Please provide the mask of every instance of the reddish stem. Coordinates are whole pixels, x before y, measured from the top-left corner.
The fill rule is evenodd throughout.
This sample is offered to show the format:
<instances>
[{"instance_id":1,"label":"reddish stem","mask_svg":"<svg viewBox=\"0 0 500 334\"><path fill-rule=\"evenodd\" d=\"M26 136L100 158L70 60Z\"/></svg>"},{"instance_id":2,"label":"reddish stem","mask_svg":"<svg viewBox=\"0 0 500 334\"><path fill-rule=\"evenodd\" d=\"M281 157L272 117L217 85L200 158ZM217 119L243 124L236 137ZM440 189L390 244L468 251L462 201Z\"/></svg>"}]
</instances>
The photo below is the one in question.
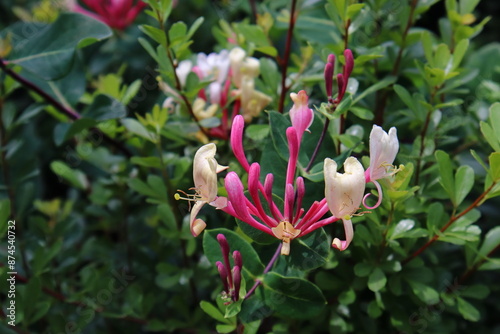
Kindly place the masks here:
<instances>
[{"instance_id":1,"label":"reddish stem","mask_svg":"<svg viewBox=\"0 0 500 334\"><path fill-rule=\"evenodd\" d=\"M285 97L288 91L289 87L286 86L287 69L289 61L291 49L291 44L293 33L295 23L297 18L296 11L296 4L297 0L292 0L292 5L291 9L289 26L287 34L285 49L282 65L281 91L278 109L279 113L283 113Z\"/></svg>"},{"instance_id":2,"label":"reddish stem","mask_svg":"<svg viewBox=\"0 0 500 334\"><path fill-rule=\"evenodd\" d=\"M486 196L493 188L497 182L493 182L486 191L483 192L472 204L459 214L450 218L449 220L440 230L441 233L444 233L453 223L479 205L483 201ZM411 261L425 250L432 244L439 239L439 234L435 234L430 240L404 260L403 260L401 264L404 265Z\"/></svg>"}]
</instances>

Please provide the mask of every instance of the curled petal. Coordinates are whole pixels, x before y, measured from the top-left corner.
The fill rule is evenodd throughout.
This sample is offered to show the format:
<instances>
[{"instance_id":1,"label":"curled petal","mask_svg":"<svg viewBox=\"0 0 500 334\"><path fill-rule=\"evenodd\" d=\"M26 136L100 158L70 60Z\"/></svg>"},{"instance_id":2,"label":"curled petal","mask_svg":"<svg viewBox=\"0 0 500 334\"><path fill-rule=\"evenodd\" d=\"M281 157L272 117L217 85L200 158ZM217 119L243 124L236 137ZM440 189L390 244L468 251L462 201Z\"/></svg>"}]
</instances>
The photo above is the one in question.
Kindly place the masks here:
<instances>
[{"instance_id":1,"label":"curled petal","mask_svg":"<svg viewBox=\"0 0 500 334\"><path fill-rule=\"evenodd\" d=\"M381 204L383 196L382 195L382 190L380 184L376 181L371 181L375 184L379 196L377 202L374 206L369 206L366 204L366 200L371 194L372 193L367 193L363 198L362 204L363 202L363 204L366 208L371 210L377 208Z\"/></svg>"},{"instance_id":2,"label":"curled petal","mask_svg":"<svg viewBox=\"0 0 500 334\"><path fill-rule=\"evenodd\" d=\"M199 212L203 206L206 202L202 201L197 201L192 208L191 212L190 213L190 230L193 236L195 237L199 235L205 228L206 227L206 223L201 219L197 219L196 217Z\"/></svg>"},{"instance_id":3,"label":"curled petal","mask_svg":"<svg viewBox=\"0 0 500 334\"><path fill-rule=\"evenodd\" d=\"M350 219L343 219L343 222L346 240L341 240L335 237L332 243L332 247L333 247L340 250L340 251L344 251L349 245L351 242L353 238L353 228L352 223Z\"/></svg>"}]
</instances>

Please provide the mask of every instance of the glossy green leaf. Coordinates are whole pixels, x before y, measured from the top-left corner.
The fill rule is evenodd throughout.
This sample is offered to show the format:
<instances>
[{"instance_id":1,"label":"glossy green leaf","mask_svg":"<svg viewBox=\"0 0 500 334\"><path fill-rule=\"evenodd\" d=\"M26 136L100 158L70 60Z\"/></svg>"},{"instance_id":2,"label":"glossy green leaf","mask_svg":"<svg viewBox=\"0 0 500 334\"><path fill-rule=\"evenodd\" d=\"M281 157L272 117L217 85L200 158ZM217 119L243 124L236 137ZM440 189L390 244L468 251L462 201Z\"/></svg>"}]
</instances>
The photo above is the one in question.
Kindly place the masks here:
<instances>
[{"instance_id":1,"label":"glossy green leaf","mask_svg":"<svg viewBox=\"0 0 500 334\"><path fill-rule=\"evenodd\" d=\"M490 174L492 178L492 180L497 181L500 179L500 152L495 152L490 154L489 158L490 170Z\"/></svg>"},{"instance_id":2,"label":"glossy green leaf","mask_svg":"<svg viewBox=\"0 0 500 334\"><path fill-rule=\"evenodd\" d=\"M428 285L423 283L411 280L408 280L408 282L413 291L413 292L418 298L424 302L429 305L433 305L439 302L439 293L434 289Z\"/></svg>"},{"instance_id":3,"label":"glossy green leaf","mask_svg":"<svg viewBox=\"0 0 500 334\"><path fill-rule=\"evenodd\" d=\"M465 320L477 322L481 317L481 315L478 309L464 299L457 296L457 300L458 310Z\"/></svg>"},{"instance_id":4,"label":"glossy green leaf","mask_svg":"<svg viewBox=\"0 0 500 334\"><path fill-rule=\"evenodd\" d=\"M88 181L84 173L77 169L72 169L65 163L61 161L57 160L51 163L50 166L51 170L62 179L63 179L70 183L74 187L83 190L87 189L88 185Z\"/></svg>"},{"instance_id":5,"label":"glossy green leaf","mask_svg":"<svg viewBox=\"0 0 500 334\"><path fill-rule=\"evenodd\" d=\"M290 254L288 257L289 263L296 268L306 271L314 269L323 265L327 260L330 249L330 244L328 240L328 236L322 228L299 238L293 239L290 246Z\"/></svg>"},{"instance_id":6,"label":"glossy green leaf","mask_svg":"<svg viewBox=\"0 0 500 334\"><path fill-rule=\"evenodd\" d=\"M353 103L353 104L357 104L360 101L367 96L380 90L392 84L398 79L394 76L387 76L382 79L377 81L376 83L369 87L364 90L354 98Z\"/></svg>"},{"instance_id":7,"label":"glossy green leaf","mask_svg":"<svg viewBox=\"0 0 500 334\"><path fill-rule=\"evenodd\" d=\"M158 141L157 137L154 133L150 131L143 125L138 121L132 118L126 118L121 120L121 122L125 127L128 131L152 142L155 143Z\"/></svg>"},{"instance_id":8,"label":"glossy green leaf","mask_svg":"<svg viewBox=\"0 0 500 334\"><path fill-rule=\"evenodd\" d=\"M40 30L24 43L14 46L14 50L9 56L9 62L19 65L46 80L51 80L59 78L67 74L70 69L76 49L89 45L103 39L110 37L112 33L111 29L105 24L86 15L74 13L64 13L52 24L46 27L38 26Z\"/></svg>"},{"instance_id":9,"label":"glossy green leaf","mask_svg":"<svg viewBox=\"0 0 500 334\"><path fill-rule=\"evenodd\" d=\"M439 150L435 152L435 157L438 163L440 175L440 182L443 187L448 194L453 204L456 206L455 183L453 175L453 169L452 165L451 160L448 154L443 151Z\"/></svg>"},{"instance_id":10,"label":"glossy green leaf","mask_svg":"<svg viewBox=\"0 0 500 334\"><path fill-rule=\"evenodd\" d=\"M375 292L379 291L384 288L387 282L387 278L384 272L379 268L375 268L369 276L368 279L368 287L371 291Z\"/></svg>"},{"instance_id":11,"label":"glossy green leaf","mask_svg":"<svg viewBox=\"0 0 500 334\"><path fill-rule=\"evenodd\" d=\"M484 240L478 252L478 260L480 260L488 257L492 254L489 254L500 245L500 226L497 226L493 228L485 235Z\"/></svg>"},{"instance_id":12,"label":"glossy green leaf","mask_svg":"<svg viewBox=\"0 0 500 334\"><path fill-rule=\"evenodd\" d=\"M455 206L459 206L471 190L474 184L474 171L470 166L464 165L458 168L455 175Z\"/></svg>"},{"instance_id":13,"label":"glossy green leaf","mask_svg":"<svg viewBox=\"0 0 500 334\"><path fill-rule=\"evenodd\" d=\"M261 262L259 256L251 245L243 238L236 233L226 229L221 228L217 229L205 230L203 237L203 248L206 256L213 265L218 261L222 261L222 256L220 246L217 240L217 234L223 234L226 238L230 247L231 252L237 250L241 253L243 265L243 271L253 278L260 276L264 270L264 266Z\"/></svg>"},{"instance_id":14,"label":"glossy green leaf","mask_svg":"<svg viewBox=\"0 0 500 334\"><path fill-rule=\"evenodd\" d=\"M222 313L217 307L212 304L204 300L200 302L200 306L204 312L214 319L223 323L231 324L229 323L231 323L229 319L226 319Z\"/></svg>"},{"instance_id":15,"label":"glossy green leaf","mask_svg":"<svg viewBox=\"0 0 500 334\"><path fill-rule=\"evenodd\" d=\"M319 314L326 304L326 301L320 289L312 283L304 279L295 277L285 277L273 272L264 275L264 280L263 280L265 303L277 313L284 316L301 319L305 319Z\"/></svg>"},{"instance_id":16,"label":"glossy green leaf","mask_svg":"<svg viewBox=\"0 0 500 334\"><path fill-rule=\"evenodd\" d=\"M111 119L121 118L125 117L127 113L126 109L124 105L114 98L110 96L101 94L101 95L96 96L90 106L88 106L82 114L82 117L92 119L98 121L103 121Z\"/></svg>"}]
</instances>

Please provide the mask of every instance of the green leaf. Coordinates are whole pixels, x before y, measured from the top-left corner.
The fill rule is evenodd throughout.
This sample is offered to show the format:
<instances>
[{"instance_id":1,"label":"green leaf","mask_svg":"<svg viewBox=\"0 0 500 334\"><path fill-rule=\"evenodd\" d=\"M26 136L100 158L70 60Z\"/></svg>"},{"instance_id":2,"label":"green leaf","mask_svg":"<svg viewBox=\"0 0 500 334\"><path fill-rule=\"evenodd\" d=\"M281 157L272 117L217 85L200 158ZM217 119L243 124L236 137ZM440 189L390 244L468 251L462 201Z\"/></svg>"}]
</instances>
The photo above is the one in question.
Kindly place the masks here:
<instances>
[{"instance_id":1,"label":"green leaf","mask_svg":"<svg viewBox=\"0 0 500 334\"><path fill-rule=\"evenodd\" d=\"M234 332L236 328L236 324L227 324L229 325L223 324L217 324L216 326L216 330L218 333L222 333L224 334Z\"/></svg>"},{"instance_id":2,"label":"green leaf","mask_svg":"<svg viewBox=\"0 0 500 334\"><path fill-rule=\"evenodd\" d=\"M416 107L413 99L411 95L406 88L400 85L395 84L393 87L394 90L402 101L403 101L411 111L417 112L417 108Z\"/></svg>"},{"instance_id":3,"label":"green leaf","mask_svg":"<svg viewBox=\"0 0 500 334\"><path fill-rule=\"evenodd\" d=\"M496 152L500 152L500 143L498 139L497 140L496 135L491 125L485 122L481 121L480 124L480 128L481 132L486 140L490 145Z\"/></svg>"},{"instance_id":4,"label":"green leaf","mask_svg":"<svg viewBox=\"0 0 500 334\"><path fill-rule=\"evenodd\" d=\"M456 200L455 206L459 206L471 190L474 184L474 171L470 166L464 165L458 168L455 175L455 202Z\"/></svg>"},{"instance_id":5,"label":"green leaf","mask_svg":"<svg viewBox=\"0 0 500 334\"><path fill-rule=\"evenodd\" d=\"M354 272L356 276L361 277L365 277L369 275L372 271L374 267L373 266L372 264L364 262L359 262L361 263L357 263L354 267Z\"/></svg>"},{"instance_id":6,"label":"green leaf","mask_svg":"<svg viewBox=\"0 0 500 334\"><path fill-rule=\"evenodd\" d=\"M223 323L231 324L230 320L225 318L221 311L215 306L212 304L206 301L200 301L200 306L205 313L214 319Z\"/></svg>"},{"instance_id":7,"label":"green leaf","mask_svg":"<svg viewBox=\"0 0 500 334\"><path fill-rule=\"evenodd\" d=\"M320 313L326 304L326 301L320 289L312 283L302 278L289 277L285 277L273 272L264 275L263 286L264 284L264 302L277 313L290 318L305 319L315 316Z\"/></svg>"},{"instance_id":8,"label":"green leaf","mask_svg":"<svg viewBox=\"0 0 500 334\"><path fill-rule=\"evenodd\" d=\"M383 271L379 268L375 268L369 276L368 281L368 287L371 291L375 292L379 291L384 288L387 282L387 280L386 276Z\"/></svg>"},{"instance_id":9,"label":"green leaf","mask_svg":"<svg viewBox=\"0 0 500 334\"><path fill-rule=\"evenodd\" d=\"M291 265L301 270L308 271L319 267L326 263L330 249L330 244L327 235L323 229L321 228L303 237L298 238L291 241L290 254L287 259Z\"/></svg>"},{"instance_id":10,"label":"green leaf","mask_svg":"<svg viewBox=\"0 0 500 334\"><path fill-rule=\"evenodd\" d=\"M458 310L465 320L476 322L477 321L481 318L480 312L471 304L462 298L458 297L457 298L457 302Z\"/></svg>"},{"instance_id":11,"label":"green leaf","mask_svg":"<svg viewBox=\"0 0 500 334\"><path fill-rule=\"evenodd\" d=\"M411 280L408 280L408 282L413 291L413 292L418 298L424 302L429 305L433 305L439 302L439 293L434 289L428 285L423 283Z\"/></svg>"},{"instance_id":12,"label":"green leaf","mask_svg":"<svg viewBox=\"0 0 500 334\"><path fill-rule=\"evenodd\" d=\"M130 159L130 161L134 164L135 164L146 167L150 167L159 169L163 168L159 157L153 157L155 156L149 157L139 157L135 156Z\"/></svg>"},{"instance_id":13,"label":"green leaf","mask_svg":"<svg viewBox=\"0 0 500 334\"><path fill-rule=\"evenodd\" d=\"M79 189L84 190L88 188L88 182L86 177L84 173L77 169L72 169L65 163L61 161L57 160L51 163L50 166L51 170L57 175L68 182L73 186Z\"/></svg>"},{"instance_id":14,"label":"green leaf","mask_svg":"<svg viewBox=\"0 0 500 334\"><path fill-rule=\"evenodd\" d=\"M117 100L110 96L101 94L96 96L90 106L88 106L82 114L82 118L83 117L91 119L98 121L102 121L112 119L121 118L125 117L127 112L125 106Z\"/></svg>"},{"instance_id":15,"label":"green leaf","mask_svg":"<svg viewBox=\"0 0 500 334\"><path fill-rule=\"evenodd\" d=\"M490 154L489 158L490 170L490 174L493 181L498 181L500 178L500 152L495 152Z\"/></svg>"},{"instance_id":16,"label":"green leaf","mask_svg":"<svg viewBox=\"0 0 500 334\"><path fill-rule=\"evenodd\" d=\"M156 27L149 25L140 25L139 28L140 30L159 44L162 45L166 47L167 42L165 32L162 30Z\"/></svg>"},{"instance_id":17,"label":"green leaf","mask_svg":"<svg viewBox=\"0 0 500 334\"><path fill-rule=\"evenodd\" d=\"M415 221L411 219L403 219L396 224L392 232L389 236L389 239L393 240L396 239L405 237L406 232L410 231L415 225Z\"/></svg>"},{"instance_id":18,"label":"green leaf","mask_svg":"<svg viewBox=\"0 0 500 334\"><path fill-rule=\"evenodd\" d=\"M38 33L18 44L14 46L13 52L10 55L9 62L19 65L46 80L51 80L59 78L67 74L70 69L76 49L89 45L103 39L110 37L112 33L111 29L105 24L86 15L74 13L62 13L54 23L45 28L40 27Z\"/></svg>"},{"instance_id":19,"label":"green leaf","mask_svg":"<svg viewBox=\"0 0 500 334\"><path fill-rule=\"evenodd\" d=\"M60 123L56 125L54 133L54 141L57 146L59 146L63 143L70 139L84 130L95 126L97 123L95 120L87 118L81 118L71 123Z\"/></svg>"},{"instance_id":20,"label":"green leaf","mask_svg":"<svg viewBox=\"0 0 500 334\"><path fill-rule=\"evenodd\" d=\"M382 315L382 311L378 305L377 304L376 300L372 300L368 305L367 312L370 317L374 319L375 319L381 316Z\"/></svg>"},{"instance_id":21,"label":"green leaf","mask_svg":"<svg viewBox=\"0 0 500 334\"><path fill-rule=\"evenodd\" d=\"M154 133L150 131L143 125L138 121L132 118L126 118L121 120L121 122L125 127L128 131L152 142L155 143L158 141L157 137Z\"/></svg>"},{"instance_id":22,"label":"green leaf","mask_svg":"<svg viewBox=\"0 0 500 334\"><path fill-rule=\"evenodd\" d=\"M489 257L490 253L500 245L500 226L495 226L497 227L492 228L486 235L482 244L478 252L478 256L477 260L485 259L485 258Z\"/></svg>"},{"instance_id":23,"label":"green leaf","mask_svg":"<svg viewBox=\"0 0 500 334\"><path fill-rule=\"evenodd\" d=\"M269 111L269 122L271 130L271 136L276 150L280 156L283 160L288 161L289 153L288 145L288 141L286 136L286 132L287 128L291 126L291 123L287 117L280 113L276 111Z\"/></svg>"},{"instance_id":24,"label":"green leaf","mask_svg":"<svg viewBox=\"0 0 500 334\"><path fill-rule=\"evenodd\" d=\"M448 194L451 200L456 208L455 189L455 182L453 176L453 169L452 165L451 160L448 154L440 150L435 151L435 156L438 163L440 175L440 183Z\"/></svg>"},{"instance_id":25,"label":"green leaf","mask_svg":"<svg viewBox=\"0 0 500 334\"><path fill-rule=\"evenodd\" d=\"M396 81L397 77L393 76L387 76L380 80L378 82L364 90L354 98L352 104L355 104L362 100L363 98L392 84Z\"/></svg>"},{"instance_id":26,"label":"green leaf","mask_svg":"<svg viewBox=\"0 0 500 334\"><path fill-rule=\"evenodd\" d=\"M261 262L259 256L251 245L243 238L234 232L223 228L217 228L219 229L205 230L203 237L203 245L204 253L212 264L222 260L222 256L220 246L217 240L217 234L223 234L226 238L230 247L231 251L237 250L241 253L243 265L243 273L247 273L252 279L263 274L264 266Z\"/></svg>"},{"instance_id":27,"label":"green leaf","mask_svg":"<svg viewBox=\"0 0 500 334\"><path fill-rule=\"evenodd\" d=\"M356 299L356 295L355 291L351 288L345 291L344 291L339 295L338 300L341 305L349 305L353 303Z\"/></svg>"}]
</instances>

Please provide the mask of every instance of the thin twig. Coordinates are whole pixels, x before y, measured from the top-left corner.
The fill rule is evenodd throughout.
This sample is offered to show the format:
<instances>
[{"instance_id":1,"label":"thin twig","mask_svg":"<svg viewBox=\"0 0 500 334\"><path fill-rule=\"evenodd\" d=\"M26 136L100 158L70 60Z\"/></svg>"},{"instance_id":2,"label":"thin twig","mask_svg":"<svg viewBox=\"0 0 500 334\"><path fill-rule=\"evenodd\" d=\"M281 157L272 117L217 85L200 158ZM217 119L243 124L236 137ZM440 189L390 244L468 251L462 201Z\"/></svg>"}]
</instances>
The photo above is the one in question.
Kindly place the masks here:
<instances>
[{"instance_id":1,"label":"thin twig","mask_svg":"<svg viewBox=\"0 0 500 334\"><path fill-rule=\"evenodd\" d=\"M312 167L314 162L316 158L323 141L329 126L330 120L329 118L326 118L325 122L321 135L315 148L308 164L305 170L308 173Z\"/></svg>"},{"instance_id":2,"label":"thin twig","mask_svg":"<svg viewBox=\"0 0 500 334\"><path fill-rule=\"evenodd\" d=\"M459 214L455 216L452 216L449 220L440 230L441 233L444 233L453 223L476 207L479 206L489 192L496 186L497 182L493 182L477 199L464 210ZM436 234L428 241L421 247L404 260L403 260L401 264L404 265L411 261L425 250L432 244L440 238L440 234Z\"/></svg>"},{"instance_id":3,"label":"thin twig","mask_svg":"<svg viewBox=\"0 0 500 334\"><path fill-rule=\"evenodd\" d=\"M294 27L297 18L296 11L296 6L297 0L292 0L292 4L291 8L289 26L287 34L284 54L283 58L281 76L282 74L281 81L281 92L278 109L279 113L283 113L284 109L284 100L289 88L286 84L287 70L288 65L291 51L291 45Z\"/></svg>"},{"instance_id":4,"label":"thin twig","mask_svg":"<svg viewBox=\"0 0 500 334\"><path fill-rule=\"evenodd\" d=\"M263 276L264 275L269 272L276 261L279 257L280 253L281 253L282 243L280 243L275 253L265 268L263 272ZM257 288L262 282L261 280L257 279L252 287L247 293L244 298L245 299L246 299L252 295Z\"/></svg>"}]
</instances>

